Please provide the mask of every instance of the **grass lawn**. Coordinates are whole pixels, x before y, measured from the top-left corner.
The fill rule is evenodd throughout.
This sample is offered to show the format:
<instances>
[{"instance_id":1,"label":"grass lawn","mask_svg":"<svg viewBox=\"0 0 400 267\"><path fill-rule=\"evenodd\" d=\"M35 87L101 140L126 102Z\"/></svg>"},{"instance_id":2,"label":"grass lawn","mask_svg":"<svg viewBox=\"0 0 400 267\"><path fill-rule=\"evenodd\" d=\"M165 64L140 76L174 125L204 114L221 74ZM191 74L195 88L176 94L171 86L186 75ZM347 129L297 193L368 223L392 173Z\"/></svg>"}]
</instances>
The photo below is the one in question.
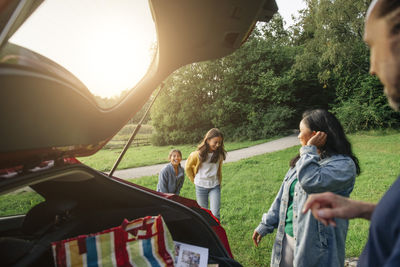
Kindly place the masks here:
<instances>
[{"instance_id":1,"label":"grass lawn","mask_svg":"<svg viewBox=\"0 0 400 267\"><path fill-rule=\"evenodd\" d=\"M222 223L227 233L232 251L236 259L244 266L269 266L270 256L275 234L264 237L259 247L255 248L251 239L253 231L260 221L263 213L267 211L274 199L284 176L288 169L288 162L298 151L299 147L294 147L285 150L253 157L236 162L224 164L223 173L221 213ZM392 183L400 172L399 158L400 142L400 133L389 133L384 135L369 132L349 135L355 154L359 158L362 172L356 179L355 187L351 197L354 199L377 202ZM361 219L351 220L346 246L346 257L359 256L367 239L369 222ZM155 189L158 180L157 175L130 180L133 182L150 188ZM181 191L181 196L195 199L195 192L193 184L187 179Z\"/></svg>"},{"instance_id":2,"label":"grass lawn","mask_svg":"<svg viewBox=\"0 0 400 267\"><path fill-rule=\"evenodd\" d=\"M264 237L259 247L255 248L251 239L254 228L259 224L262 214L267 211L273 201L288 168L288 162L298 151L299 145L285 150L257 156L239 161L223 164L223 171L221 214L222 223L227 233L231 248L236 260L244 266L269 266L271 252L275 234ZM351 198L361 200L377 202L397 177L400 172L400 132L369 132L349 135L354 151L360 162L362 174L356 178L356 183ZM31 207L43 200L32 192L28 191L0 196L0 215L24 213ZM351 221L346 246L346 257L359 256L367 239L369 222L365 220L357 219ZM164 162L171 147L142 147L131 149L131 160L125 159L126 162L146 162L150 164ZM133 182L155 190L158 179L157 175L130 180ZM187 178L181 191L181 196L195 199L195 191L192 183ZM227 150L232 150L261 142L230 143L226 144ZM185 159L196 146L178 146L182 151ZM90 166L103 166L104 162L93 156ZM117 157L117 152L115 151L113 156Z\"/></svg>"},{"instance_id":3,"label":"grass lawn","mask_svg":"<svg viewBox=\"0 0 400 267\"><path fill-rule=\"evenodd\" d=\"M24 188L16 192L0 195L0 217L4 216L8 216L22 214L26 214L30 209L45 200L40 195L33 191L28 188Z\"/></svg>"},{"instance_id":4,"label":"grass lawn","mask_svg":"<svg viewBox=\"0 0 400 267\"><path fill-rule=\"evenodd\" d=\"M174 148L181 150L183 159L186 159L192 151L196 149L197 145L179 145L175 146L148 146L130 147L124 156L117 169L123 169L164 163L168 162L168 155L170 150ZM95 169L102 171L110 171L122 150L122 149L102 149L95 154L89 157L78 158L81 162ZM228 151L239 149L266 142L279 138L278 136L274 138L254 141L232 142L225 142L225 149Z\"/></svg>"}]
</instances>

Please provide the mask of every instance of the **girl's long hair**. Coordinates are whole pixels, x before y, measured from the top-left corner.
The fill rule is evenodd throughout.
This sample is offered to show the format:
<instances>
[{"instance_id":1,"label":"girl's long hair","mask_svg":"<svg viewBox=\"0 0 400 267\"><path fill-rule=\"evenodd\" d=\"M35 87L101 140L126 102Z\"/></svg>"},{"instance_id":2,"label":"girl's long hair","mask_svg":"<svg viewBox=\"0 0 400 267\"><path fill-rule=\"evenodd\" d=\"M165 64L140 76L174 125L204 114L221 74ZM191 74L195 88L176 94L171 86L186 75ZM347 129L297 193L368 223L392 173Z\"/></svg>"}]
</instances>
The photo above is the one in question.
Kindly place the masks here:
<instances>
[{"instance_id":1,"label":"girl's long hair","mask_svg":"<svg viewBox=\"0 0 400 267\"><path fill-rule=\"evenodd\" d=\"M200 144L198 145L197 149L199 152L199 157L201 162L204 162L207 158L207 153L209 153L209 146L207 142L209 140L215 137L221 137L221 143L217 150L214 152L211 158L210 162L212 163L216 163L222 158L224 161L226 158L226 152L224 148L224 138L222 133L219 129L215 128L211 128L206 134L204 138Z\"/></svg>"},{"instance_id":2,"label":"girl's long hair","mask_svg":"<svg viewBox=\"0 0 400 267\"><path fill-rule=\"evenodd\" d=\"M316 109L314 110L304 112L302 118L303 123L312 131L321 131L327 133L327 139L325 145L319 148L320 152L320 157L322 159L338 154L349 156L355 162L357 174L360 174L360 169L359 162L356 156L353 154L351 145L347 138L345 134L342 126L337 118L331 113L323 109ZM291 160L290 165L293 168L299 158L299 154Z\"/></svg>"}]
</instances>

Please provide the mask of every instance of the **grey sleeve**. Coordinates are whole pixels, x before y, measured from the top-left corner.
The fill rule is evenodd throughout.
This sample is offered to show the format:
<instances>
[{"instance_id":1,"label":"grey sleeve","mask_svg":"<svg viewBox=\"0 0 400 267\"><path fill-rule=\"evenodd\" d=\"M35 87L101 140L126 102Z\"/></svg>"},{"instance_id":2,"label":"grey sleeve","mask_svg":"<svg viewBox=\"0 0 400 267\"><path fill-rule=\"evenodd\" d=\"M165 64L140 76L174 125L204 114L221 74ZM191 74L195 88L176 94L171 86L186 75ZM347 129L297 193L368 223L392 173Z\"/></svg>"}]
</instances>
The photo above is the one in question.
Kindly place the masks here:
<instances>
[{"instance_id":1,"label":"grey sleeve","mask_svg":"<svg viewBox=\"0 0 400 267\"><path fill-rule=\"evenodd\" d=\"M169 193L168 190L168 175L164 168L160 171L159 175L159 179L158 182L157 191L165 193Z\"/></svg>"},{"instance_id":2,"label":"grey sleeve","mask_svg":"<svg viewBox=\"0 0 400 267\"><path fill-rule=\"evenodd\" d=\"M315 146L303 146L300 150L300 158L296 164L299 183L307 194L330 191L331 192L340 192L353 186L354 184L356 173L356 168L354 162L350 157L342 155L335 155L323 163L321 163L319 155Z\"/></svg>"}]
</instances>

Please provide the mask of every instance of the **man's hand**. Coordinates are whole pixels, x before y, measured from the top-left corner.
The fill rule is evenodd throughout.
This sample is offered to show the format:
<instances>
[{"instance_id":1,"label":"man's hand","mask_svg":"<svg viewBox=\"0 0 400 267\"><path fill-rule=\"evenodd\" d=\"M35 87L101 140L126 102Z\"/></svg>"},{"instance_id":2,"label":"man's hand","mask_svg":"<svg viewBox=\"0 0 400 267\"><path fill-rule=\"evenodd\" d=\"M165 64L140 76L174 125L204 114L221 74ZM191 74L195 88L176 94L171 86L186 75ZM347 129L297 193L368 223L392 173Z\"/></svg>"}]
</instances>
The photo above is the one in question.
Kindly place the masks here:
<instances>
[{"instance_id":1,"label":"man's hand","mask_svg":"<svg viewBox=\"0 0 400 267\"><path fill-rule=\"evenodd\" d=\"M257 248L258 246L258 245L260 242L262 238L260 234L256 231L254 231L253 234L252 238L254 243Z\"/></svg>"},{"instance_id":2,"label":"man's hand","mask_svg":"<svg viewBox=\"0 0 400 267\"><path fill-rule=\"evenodd\" d=\"M359 218L371 219L370 218L375 207L375 204L357 201L329 192L318 194L313 194L309 196L303 208L303 214L310 210L315 218L320 221L327 226L329 225L336 226L334 219L335 217L338 218L348 219L360 217Z\"/></svg>"}]
</instances>

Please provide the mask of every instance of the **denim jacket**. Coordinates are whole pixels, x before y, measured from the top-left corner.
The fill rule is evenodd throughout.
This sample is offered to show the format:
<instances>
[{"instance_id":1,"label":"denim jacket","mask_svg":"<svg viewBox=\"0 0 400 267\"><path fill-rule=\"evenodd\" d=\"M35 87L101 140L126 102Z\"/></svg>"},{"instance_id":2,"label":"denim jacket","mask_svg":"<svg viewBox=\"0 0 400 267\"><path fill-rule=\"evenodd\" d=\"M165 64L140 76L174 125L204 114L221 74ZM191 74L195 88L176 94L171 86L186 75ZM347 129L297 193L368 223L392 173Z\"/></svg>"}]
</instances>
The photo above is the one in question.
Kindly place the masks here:
<instances>
[{"instance_id":1,"label":"denim jacket","mask_svg":"<svg viewBox=\"0 0 400 267\"><path fill-rule=\"evenodd\" d=\"M321 160L315 146L303 146L300 150L300 158L294 167L289 169L284 179L280 189L275 199L268 212L263 214L261 223L255 230L262 236L271 233L277 228L276 237L271 257L271 266L278 267L280 263L282 254L282 242L285 235L285 221L289 198L289 191L291 183L297 178L298 182L295 187L293 202L293 230L295 242L294 255L294 267L331 267L344 266L345 252L345 242L348 226L348 220L340 219L335 219L337 227L325 226L314 218L310 211L305 214L302 213L302 208L309 194L330 191L348 197L352 191L354 186L356 173L356 165L350 157L342 155L335 155Z\"/></svg>"},{"instance_id":2,"label":"denim jacket","mask_svg":"<svg viewBox=\"0 0 400 267\"><path fill-rule=\"evenodd\" d=\"M178 169L178 175L176 175L175 170L172 164L170 163L169 163L160 171L159 176L159 180L157 186L157 191L159 192L168 193L172 193L178 195L179 195L184 182L184 171L183 169L179 164Z\"/></svg>"}]
</instances>

